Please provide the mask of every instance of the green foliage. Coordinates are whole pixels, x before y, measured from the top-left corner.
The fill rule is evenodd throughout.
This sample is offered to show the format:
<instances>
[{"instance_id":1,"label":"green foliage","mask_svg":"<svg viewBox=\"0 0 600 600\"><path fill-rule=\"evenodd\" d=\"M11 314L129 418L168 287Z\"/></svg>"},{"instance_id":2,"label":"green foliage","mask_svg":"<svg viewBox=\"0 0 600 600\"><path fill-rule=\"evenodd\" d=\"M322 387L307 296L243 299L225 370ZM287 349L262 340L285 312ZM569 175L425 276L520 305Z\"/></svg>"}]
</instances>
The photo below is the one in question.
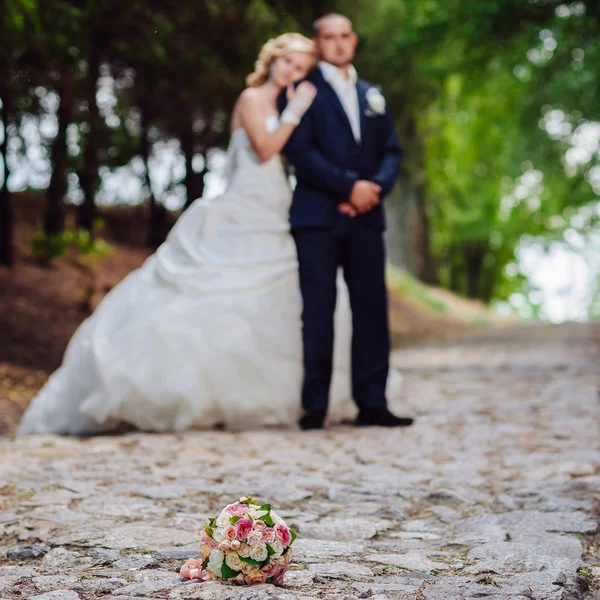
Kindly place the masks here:
<instances>
[{"instance_id":1,"label":"green foliage","mask_svg":"<svg viewBox=\"0 0 600 600\"><path fill-rule=\"evenodd\" d=\"M238 571L231 569L224 561L221 568L221 571L223 578L228 579L234 578L238 575Z\"/></svg>"},{"instance_id":2,"label":"green foliage","mask_svg":"<svg viewBox=\"0 0 600 600\"><path fill-rule=\"evenodd\" d=\"M262 562L257 561L253 559L249 558L241 557L240 555L240 559L244 562L252 566L258 567L262 567L265 561Z\"/></svg>"},{"instance_id":3,"label":"green foliage","mask_svg":"<svg viewBox=\"0 0 600 600\"><path fill-rule=\"evenodd\" d=\"M423 284L414 277L405 272L390 268L387 272L387 277L388 285L397 293L414 299L418 302L437 312L444 313L448 312L448 307L446 303L437 298L432 297L427 286Z\"/></svg>"},{"instance_id":4,"label":"green foliage","mask_svg":"<svg viewBox=\"0 0 600 600\"><path fill-rule=\"evenodd\" d=\"M82 264L92 259L98 259L106 257L111 253L112 249L108 243L101 239L94 238L88 230L83 229L68 225L60 234L48 235L40 231L33 235L30 241L30 245L33 258L41 265L48 266L58 258L70 256L77 264ZM99 223L99 228L103 226Z\"/></svg>"},{"instance_id":5,"label":"green foliage","mask_svg":"<svg viewBox=\"0 0 600 600\"><path fill-rule=\"evenodd\" d=\"M528 285L523 275L506 267L517 260L517 250L526 239L563 240L563 233L579 221L582 234L598 225L598 216L591 207L599 200L589 184L591 169L598 164L597 156L576 166L565 163L565 155L573 143L573 133L588 122L600 118L600 23L597 3L523 2L515 0L431 0L427 2L384 0L365 2L357 8L355 21L362 39L360 67L368 76L382 83L406 152L402 189L405 203L415 197L417 219L405 224L406 235L422 235L414 244L421 256L412 263L424 265L417 274L463 295L482 299L505 298ZM559 133L550 133L545 123L560 110L564 118Z\"/></svg>"}]
</instances>

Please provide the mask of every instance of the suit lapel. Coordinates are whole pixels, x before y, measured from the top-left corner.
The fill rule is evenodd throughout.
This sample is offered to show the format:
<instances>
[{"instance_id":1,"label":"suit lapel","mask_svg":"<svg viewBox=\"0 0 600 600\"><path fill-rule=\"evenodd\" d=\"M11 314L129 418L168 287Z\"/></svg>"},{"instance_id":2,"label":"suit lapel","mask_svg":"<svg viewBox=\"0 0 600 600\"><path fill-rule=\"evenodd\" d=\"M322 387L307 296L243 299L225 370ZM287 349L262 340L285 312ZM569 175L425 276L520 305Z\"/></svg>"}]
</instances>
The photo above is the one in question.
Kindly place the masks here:
<instances>
[{"instance_id":1,"label":"suit lapel","mask_svg":"<svg viewBox=\"0 0 600 600\"><path fill-rule=\"evenodd\" d=\"M361 134L361 143L364 144L367 133L367 129L369 121L367 116L368 104L366 97L366 93L369 86L363 81L359 79L357 82L357 90L359 110Z\"/></svg>"},{"instance_id":2,"label":"suit lapel","mask_svg":"<svg viewBox=\"0 0 600 600\"><path fill-rule=\"evenodd\" d=\"M328 97L331 102L331 104L336 110L341 118L348 128L354 140L354 135L352 131L352 127L345 110L337 94L331 85L326 80L323 76L321 70L317 67L315 75L315 84L317 84L319 90L322 90ZM361 128L362 126L362 115L361 117Z\"/></svg>"}]
</instances>

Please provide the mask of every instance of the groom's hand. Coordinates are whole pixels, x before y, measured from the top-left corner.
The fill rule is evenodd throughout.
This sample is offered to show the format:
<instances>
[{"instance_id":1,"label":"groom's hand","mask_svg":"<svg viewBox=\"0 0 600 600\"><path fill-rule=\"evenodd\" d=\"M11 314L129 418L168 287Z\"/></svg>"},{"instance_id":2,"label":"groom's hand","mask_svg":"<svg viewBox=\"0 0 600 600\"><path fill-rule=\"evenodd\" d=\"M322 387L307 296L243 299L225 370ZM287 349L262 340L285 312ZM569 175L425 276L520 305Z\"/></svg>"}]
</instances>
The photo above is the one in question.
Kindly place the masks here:
<instances>
[{"instance_id":1,"label":"groom's hand","mask_svg":"<svg viewBox=\"0 0 600 600\"><path fill-rule=\"evenodd\" d=\"M349 202L345 202L338 204L337 208L340 213L345 214L351 217L351 218L355 217L358 213L358 212L354 206Z\"/></svg>"},{"instance_id":2,"label":"groom's hand","mask_svg":"<svg viewBox=\"0 0 600 600\"><path fill-rule=\"evenodd\" d=\"M381 187L375 183L365 180L357 180L354 185L349 200L350 204L356 209L358 213L363 214L371 210L380 203L380 199Z\"/></svg>"}]
</instances>

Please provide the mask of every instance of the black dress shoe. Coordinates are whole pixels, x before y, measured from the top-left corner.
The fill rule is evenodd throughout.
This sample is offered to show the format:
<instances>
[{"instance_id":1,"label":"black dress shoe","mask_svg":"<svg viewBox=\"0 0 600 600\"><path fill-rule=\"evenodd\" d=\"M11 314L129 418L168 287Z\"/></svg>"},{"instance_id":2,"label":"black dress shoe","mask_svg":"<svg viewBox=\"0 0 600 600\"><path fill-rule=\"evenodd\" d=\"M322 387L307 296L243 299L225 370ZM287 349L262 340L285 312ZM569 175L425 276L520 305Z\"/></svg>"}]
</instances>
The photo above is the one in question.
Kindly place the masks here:
<instances>
[{"instance_id":1,"label":"black dress shoe","mask_svg":"<svg viewBox=\"0 0 600 600\"><path fill-rule=\"evenodd\" d=\"M306 413L299 419L299 425L301 429L306 430L321 429L323 428L326 415L326 411L311 411Z\"/></svg>"},{"instance_id":2,"label":"black dress shoe","mask_svg":"<svg viewBox=\"0 0 600 600\"><path fill-rule=\"evenodd\" d=\"M398 417L392 413L386 408L362 408L359 412L356 422L356 426L371 426L394 427L401 427L413 425L414 420L413 418L403 417Z\"/></svg>"}]
</instances>

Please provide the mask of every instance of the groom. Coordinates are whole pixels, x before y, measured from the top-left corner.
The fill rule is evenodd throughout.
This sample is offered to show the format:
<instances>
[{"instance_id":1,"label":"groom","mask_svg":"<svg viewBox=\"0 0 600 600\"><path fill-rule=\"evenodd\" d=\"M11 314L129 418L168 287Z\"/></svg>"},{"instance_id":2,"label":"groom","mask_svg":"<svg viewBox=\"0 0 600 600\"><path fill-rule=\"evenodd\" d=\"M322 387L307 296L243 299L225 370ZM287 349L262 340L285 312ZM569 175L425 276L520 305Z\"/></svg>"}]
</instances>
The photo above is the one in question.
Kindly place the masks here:
<instances>
[{"instance_id":1,"label":"groom","mask_svg":"<svg viewBox=\"0 0 600 600\"><path fill-rule=\"evenodd\" d=\"M303 414L299 424L304 429L322 429L326 416L332 372L337 270L342 266L350 297L353 318L352 357L352 392L359 409L356 425L405 426L412 424L412 419L397 417L388 410L385 392L389 366L390 341L385 280L384 216L382 201L392 188L398 173L402 154L385 101L378 89L358 78L352 63L357 45L357 37L349 20L340 14L327 14L314 23L314 40L320 63L309 79L317 88L317 98L296 129L285 150L285 154L294 167L297 180L290 216L291 228L297 248L303 307L304 379L302 392Z\"/></svg>"}]
</instances>

